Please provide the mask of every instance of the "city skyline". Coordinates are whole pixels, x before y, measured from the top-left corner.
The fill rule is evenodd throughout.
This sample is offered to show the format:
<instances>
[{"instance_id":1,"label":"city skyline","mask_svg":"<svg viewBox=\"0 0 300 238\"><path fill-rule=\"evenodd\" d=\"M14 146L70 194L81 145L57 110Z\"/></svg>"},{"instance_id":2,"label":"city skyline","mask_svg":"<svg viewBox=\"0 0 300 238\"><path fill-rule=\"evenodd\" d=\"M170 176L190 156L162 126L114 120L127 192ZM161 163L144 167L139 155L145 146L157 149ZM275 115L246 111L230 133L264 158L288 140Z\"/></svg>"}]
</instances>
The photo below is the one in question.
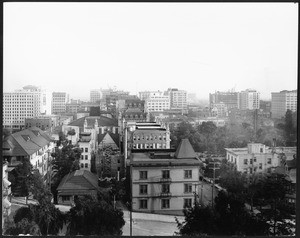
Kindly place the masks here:
<instances>
[{"instance_id":1,"label":"city skyline","mask_svg":"<svg viewBox=\"0 0 300 238\"><path fill-rule=\"evenodd\" d=\"M197 95L199 99L208 99L209 92L234 90L241 91L251 87L261 93L261 99L271 99L271 92L297 89L297 75L298 9L295 3L216 3L72 3L4 3L4 39L3 43L4 69L3 92L22 88L27 85L39 86L50 91L66 92L74 99L88 99L90 90L99 88L103 89L116 86L120 90L128 91L132 94L147 90L167 90L167 88L178 88Z\"/></svg>"}]
</instances>

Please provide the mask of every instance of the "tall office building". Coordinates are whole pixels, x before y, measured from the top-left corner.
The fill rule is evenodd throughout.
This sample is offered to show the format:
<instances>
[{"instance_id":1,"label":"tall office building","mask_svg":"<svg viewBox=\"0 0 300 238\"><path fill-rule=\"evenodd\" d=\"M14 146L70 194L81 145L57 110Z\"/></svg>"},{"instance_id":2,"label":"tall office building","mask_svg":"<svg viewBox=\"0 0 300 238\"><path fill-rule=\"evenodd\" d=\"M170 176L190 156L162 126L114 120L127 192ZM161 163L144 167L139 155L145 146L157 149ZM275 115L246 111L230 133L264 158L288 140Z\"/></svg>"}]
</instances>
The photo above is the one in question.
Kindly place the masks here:
<instances>
[{"instance_id":1,"label":"tall office building","mask_svg":"<svg viewBox=\"0 0 300 238\"><path fill-rule=\"evenodd\" d=\"M102 99L103 95L101 89L93 89L95 90L91 90L90 93L90 102L94 103L101 100L99 99Z\"/></svg>"},{"instance_id":2,"label":"tall office building","mask_svg":"<svg viewBox=\"0 0 300 238\"><path fill-rule=\"evenodd\" d=\"M271 100L271 112L272 118L280 118L285 116L286 112L288 109L294 112L297 110L297 90L290 91L284 90L285 91L276 92L272 92L271 95L272 99Z\"/></svg>"},{"instance_id":3,"label":"tall office building","mask_svg":"<svg viewBox=\"0 0 300 238\"><path fill-rule=\"evenodd\" d=\"M37 117L43 114L52 114L52 98L50 92L44 91L39 88L34 86L29 85L24 87L20 90L16 90L13 92L3 92L3 128L15 130L21 130L25 125L25 118Z\"/></svg>"},{"instance_id":4,"label":"tall office building","mask_svg":"<svg viewBox=\"0 0 300 238\"><path fill-rule=\"evenodd\" d=\"M170 109L170 95L164 93L159 91L155 92L151 92L145 101L145 108L146 112L164 111L165 110Z\"/></svg>"},{"instance_id":5,"label":"tall office building","mask_svg":"<svg viewBox=\"0 0 300 238\"><path fill-rule=\"evenodd\" d=\"M210 108L212 109L214 104L219 103L223 103L226 105L227 109L235 108L239 108L239 93L237 92L221 92L217 91L217 92L209 94L209 100Z\"/></svg>"},{"instance_id":6,"label":"tall office building","mask_svg":"<svg viewBox=\"0 0 300 238\"><path fill-rule=\"evenodd\" d=\"M66 111L66 105L68 101L68 95L64 92L53 92L52 95L52 113L54 114L58 114L65 113Z\"/></svg>"},{"instance_id":7,"label":"tall office building","mask_svg":"<svg viewBox=\"0 0 300 238\"><path fill-rule=\"evenodd\" d=\"M250 89L246 89L248 90L242 91L240 93L240 98L239 96L240 101L239 106L240 104L240 109L243 110L249 109L250 110L259 109L260 103L260 93L255 90Z\"/></svg>"},{"instance_id":8,"label":"tall office building","mask_svg":"<svg viewBox=\"0 0 300 238\"><path fill-rule=\"evenodd\" d=\"M177 109L186 110L187 108L187 91L183 90L179 90L175 88L169 88L167 92L170 96L170 109Z\"/></svg>"}]
</instances>

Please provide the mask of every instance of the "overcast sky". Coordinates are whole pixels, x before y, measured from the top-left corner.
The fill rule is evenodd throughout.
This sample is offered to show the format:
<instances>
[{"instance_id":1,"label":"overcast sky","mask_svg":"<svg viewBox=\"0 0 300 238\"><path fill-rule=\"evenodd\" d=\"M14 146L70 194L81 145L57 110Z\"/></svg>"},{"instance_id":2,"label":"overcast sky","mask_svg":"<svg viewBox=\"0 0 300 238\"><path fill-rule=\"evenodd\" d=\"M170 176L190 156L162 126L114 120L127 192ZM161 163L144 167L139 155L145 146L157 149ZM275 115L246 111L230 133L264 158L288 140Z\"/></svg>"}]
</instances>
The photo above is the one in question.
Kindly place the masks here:
<instances>
[{"instance_id":1,"label":"overcast sky","mask_svg":"<svg viewBox=\"0 0 300 238\"><path fill-rule=\"evenodd\" d=\"M63 91L69 93L72 98L88 99L90 89L114 87L129 91L133 94L145 90L165 90L169 87L184 89L191 93L196 93L199 98L208 99L209 92L234 90L239 91L251 88L258 90L262 99L270 99L273 91L297 89L298 17L298 4L290 3L4 3L4 78L3 86L5 92L15 90L29 84L39 86L50 91Z\"/></svg>"}]
</instances>

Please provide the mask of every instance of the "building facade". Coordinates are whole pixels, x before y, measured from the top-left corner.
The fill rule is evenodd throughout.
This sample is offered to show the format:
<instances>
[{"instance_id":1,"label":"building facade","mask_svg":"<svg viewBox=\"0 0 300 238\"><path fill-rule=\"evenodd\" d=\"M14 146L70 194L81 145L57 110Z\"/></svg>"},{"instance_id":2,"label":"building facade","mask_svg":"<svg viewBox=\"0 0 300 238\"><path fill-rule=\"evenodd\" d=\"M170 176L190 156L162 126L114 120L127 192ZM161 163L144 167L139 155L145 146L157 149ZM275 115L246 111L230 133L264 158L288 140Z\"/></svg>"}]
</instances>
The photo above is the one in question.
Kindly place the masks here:
<instances>
[{"instance_id":1,"label":"building facade","mask_svg":"<svg viewBox=\"0 0 300 238\"><path fill-rule=\"evenodd\" d=\"M25 158L28 158L32 165L34 170L38 170L43 177L46 184L47 179L47 175L50 168L49 164L52 158L50 153L54 152L54 143L51 137L40 129L36 127L32 127L27 129L14 133L4 139L2 147L2 154L3 160L8 162L8 166L11 167L17 166L18 164L22 163Z\"/></svg>"},{"instance_id":2,"label":"building facade","mask_svg":"<svg viewBox=\"0 0 300 238\"><path fill-rule=\"evenodd\" d=\"M287 110L292 110L290 111L295 112L297 109L297 90L289 91L285 90L283 91L277 92L273 92L271 93L272 97L271 102L271 114L272 118L280 118L285 116Z\"/></svg>"},{"instance_id":3,"label":"building facade","mask_svg":"<svg viewBox=\"0 0 300 238\"><path fill-rule=\"evenodd\" d=\"M93 149L91 137L91 133L89 132L84 132L79 134L79 138L78 145L82 152L81 154L80 163L80 169L83 170L91 170L91 158Z\"/></svg>"},{"instance_id":4,"label":"building facade","mask_svg":"<svg viewBox=\"0 0 300 238\"><path fill-rule=\"evenodd\" d=\"M66 113L66 105L68 102L69 101L67 93L63 92L53 92L52 95L52 113L55 114L59 114Z\"/></svg>"},{"instance_id":5,"label":"building facade","mask_svg":"<svg viewBox=\"0 0 300 238\"><path fill-rule=\"evenodd\" d=\"M199 176L199 170L200 162L187 138L181 141L181 142L176 152L156 152L132 153L130 165L131 166L132 188L132 207L133 211L166 214L183 215L183 209L191 206L195 203L194 191L198 194Z\"/></svg>"},{"instance_id":6,"label":"building facade","mask_svg":"<svg viewBox=\"0 0 300 238\"><path fill-rule=\"evenodd\" d=\"M90 102L95 103L95 102L99 102L102 98L102 94L101 89L93 89L95 90L91 90L90 93Z\"/></svg>"},{"instance_id":7,"label":"building facade","mask_svg":"<svg viewBox=\"0 0 300 238\"><path fill-rule=\"evenodd\" d=\"M51 93L44 91L37 87L29 85L30 86L26 86L21 90L17 90L13 92L3 92L3 128L15 130L23 130L25 122L25 118L36 117L42 114L51 114L52 106L51 107L52 102Z\"/></svg>"},{"instance_id":8,"label":"building facade","mask_svg":"<svg viewBox=\"0 0 300 238\"><path fill-rule=\"evenodd\" d=\"M252 110L259 109L260 107L260 93L255 90L250 89L246 89L248 90L242 91L240 93L240 103L239 103L241 111L242 110Z\"/></svg>"},{"instance_id":9,"label":"building facade","mask_svg":"<svg viewBox=\"0 0 300 238\"><path fill-rule=\"evenodd\" d=\"M170 96L170 109L178 109L186 111L187 109L187 91L183 90L179 90L175 88L169 88L167 91Z\"/></svg>"},{"instance_id":10,"label":"building facade","mask_svg":"<svg viewBox=\"0 0 300 238\"><path fill-rule=\"evenodd\" d=\"M232 163L236 166L237 171L243 172L247 174L261 173L271 173L277 167L281 164L282 154L285 154L285 156L288 160L292 159L296 152L296 147L275 147L271 148L259 143L249 143L246 148L225 148L226 152L226 160Z\"/></svg>"},{"instance_id":11,"label":"building facade","mask_svg":"<svg viewBox=\"0 0 300 238\"><path fill-rule=\"evenodd\" d=\"M211 111L211 115L214 117L227 117L228 115L228 109L225 103L221 102L222 103L213 103L212 106Z\"/></svg>"},{"instance_id":12,"label":"building facade","mask_svg":"<svg viewBox=\"0 0 300 238\"><path fill-rule=\"evenodd\" d=\"M147 113L155 112L159 111L163 111L169 109L170 109L171 102L170 101L170 95L166 94L162 92L158 91L159 92L150 92L150 94L146 100L145 101L145 109Z\"/></svg>"},{"instance_id":13,"label":"building facade","mask_svg":"<svg viewBox=\"0 0 300 238\"><path fill-rule=\"evenodd\" d=\"M237 92L221 92L217 91L217 92L209 94L209 99L210 109L213 108L213 104L218 103L224 103L227 107L227 109L235 108L239 108L240 107L239 102L239 93Z\"/></svg>"}]
</instances>

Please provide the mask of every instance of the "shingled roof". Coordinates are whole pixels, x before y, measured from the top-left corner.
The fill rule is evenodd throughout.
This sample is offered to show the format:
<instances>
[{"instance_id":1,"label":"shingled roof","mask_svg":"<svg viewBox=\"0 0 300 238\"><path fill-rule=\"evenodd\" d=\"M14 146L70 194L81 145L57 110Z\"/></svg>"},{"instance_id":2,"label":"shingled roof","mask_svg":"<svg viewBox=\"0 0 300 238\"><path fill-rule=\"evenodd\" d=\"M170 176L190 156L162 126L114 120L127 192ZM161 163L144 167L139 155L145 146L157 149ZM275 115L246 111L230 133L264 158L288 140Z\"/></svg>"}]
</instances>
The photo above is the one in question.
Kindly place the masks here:
<instances>
[{"instance_id":1,"label":"shingled roof","mask_svg":"<svg viewBox=\"0 0 300 238\"><path fill-rule=\"evenodd\" d=\"M186 159L197 158L197 156L193 148L188 139L182 139L175 153L174 157L180 159Z\"/></svg>"},{"instance_id":2,"label":"shingled roof","mask_svg":"<svg viewBox=\"0 0 300 238\"><path fill-rule=\"evenodd\" d=\"M3 152L3 156L24 156L31 155L35 153L50 142L52 138L40 129L36 127L30 127L30 128L14 133L7 137L5 139L2 144Z\"/></svg>"},{"instance_id":3,"label":"shingled roof","mask_svg":"<svg viewBox=\"0 0 300 238\"><path fill-rule=\"evenodd\" d=\"M87 170L78 170L66 175L62 180L57 189L59 191L68 191L72 192L75 190L98 190L98 178L94 174Z\"/></svg>"},{"instance_id":4,"label":"shingled roof","mask_svg":"<svg viewBox=\"0 0 300 238\"><path fill-rule=\"evenodd\" d=\"M86 116L73 121L68 124L70 126L77 126L83 128L85 120L85 118L87 122L87 126L90 127L95 125L96 120L98 120L98 125L99 127L104 126L118 126L118 124L117 120L108 117L102 116Z\"/></svg>"}]
</instances>

